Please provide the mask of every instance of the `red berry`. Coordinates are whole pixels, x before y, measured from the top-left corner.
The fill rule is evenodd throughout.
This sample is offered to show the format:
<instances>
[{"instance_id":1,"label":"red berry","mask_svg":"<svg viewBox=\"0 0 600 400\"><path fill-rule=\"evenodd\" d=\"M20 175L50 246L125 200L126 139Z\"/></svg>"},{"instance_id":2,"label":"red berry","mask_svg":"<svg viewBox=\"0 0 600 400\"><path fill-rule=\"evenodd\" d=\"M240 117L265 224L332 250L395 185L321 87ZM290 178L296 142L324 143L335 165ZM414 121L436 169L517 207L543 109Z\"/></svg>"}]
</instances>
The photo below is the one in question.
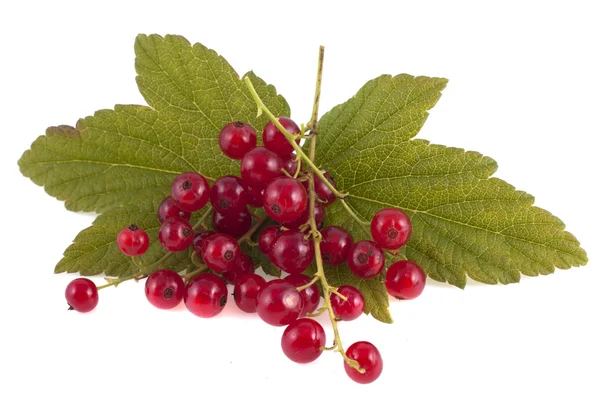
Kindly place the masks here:
<instances>
[{"instance_id":1,"label":"red berry","mask_svg":"<svg viewBox=\"0 0 600 400\"><path fill-rule=\"evenodd\" d=\"M244 253L241 251L237 262L232 269L222 274L223 278L230 284L234 285L241 277L245 275L254 273L255 267L250 258Z\"/></svg>"},{"instance_id":2,"label":"red berry","mask_svg":"<svg viewBox=\"0 0 600 400\"><path fill-rule=\"evenodd\" d=\"M82 313L92 311L98 303L98 293L96 285L90 280L86 278L76 278L67 285L65 292L65 297L69 306L69 310L75 310Z\"/></svg>"},{"instance_id":3,"label":"red berry","mask_svg":"<svg viewBox=\"0 0 600 400\"><path fill-rule=\"evenodd\" d=\"M326 338L324 329L317 321L307 318L303 318L292 322L285 330L282 336L281 344L283 351L288 358L293 361L299 363L308 363L317 359L323 352L322 347L325 347Z\"/></svg>"},{"instance_id":4,"label":"red berry","mask_svg":"<svg viewBox=\"0 0 600 400\"><path fill-rule=\"evenodd\" d=\"M214 271L220 273L232 270L236 265L240 257L241 250L237 241L229 235L225 234L216 234L207 238L204 246L202 250L203 259L207 266Z\"/></svg>"},{"instance_id":5,"label":"red berry","mask_svg":"<svg viewBox=\"0 0 600 400\"><path fill-rule=\"evenodd\" d=\"M334 293L331 294L330 299L334 313L339 320L350 321L355 320L363 313L365 304L364 298L360 291L353 286L343 285L338 288L338 292L347 298L347 302Z\"/></svg>"},{"instance_id":6,"label":"red berry","mask_svg":"<svg viewBox=\"0 0 600 400\"><path fill-rule=\"evenodd\" d=\"M181 301L185 292L185 284L181 276L175 272L170 270L158 270L150 275L146 281L145 286L145 293L148 300L151 304L160 309L171 309L177 306Z\"/></svg>"},{"instance_id":7,"label":"red berry","mask_svg":"<svg viewBox=\"0 0 600 400\"><path fill-rule=\"evenodd\" d=\"M344 367L347 374L354 381L361 384L367 384L373 382L381 375L383 367L383 362L381 354L373 344L365 341L353 343L347 350L346 354L349 358L357 361L361 368L365 369L365 373L361 373L357 370L344 362Z\"/></svg>"},{"instance_id":8,"label":"red berry","mask_svg":"<svg viewBox=\"0 0 600 400\"><path fill-rule=\"evenodd\" d=\"M314 258L314 249L312 240L304 238L304 234L297 230L288 230L281 233L273 242L269 251L269 258L274 265L280 269L288 273L301 273L308 268Z\"/></svg>"},{"instance_id":9,"label":"red berry","mask_svg":"<svg viewBox=\"0 0 600 400\"><path fill-rule=\"evenodd\" d=\"M133 224L120 231L117 237L117 244L122 253L131 257L143 255L148 249L149 245L149 238L146 232L134 224Z\"/></svg>"},{"instance_id":10,"label":"red berry","mask_svg":"<svg viewBox=\"0 0 600 400\"><path fill-rule=\"evenodd\" d=\"M375 243L375 242L364 240L355 243L350 249L347 260L349 268L353 274L363 279L368 279L377 276L383 269L385 265L385 256L381 248Z\"/></svg>"},{"instance_id":11,"label":"red berry","mask_svg":"<svg viewBox=\"0 0 600 400\"><path fill-rule=\"evenodd\" d=\"M193 245L194 251L199 258L202 259L203 251L206 245L206 239L215 234L215 232L211 230L207 230L209 231L204 231L199 233L194 236Z\"/></svg>"},{"instance_id":12,"label":"red berry","mask_svg":"<svg viewBox=\"0 0 600 400\"><path fill-rule=\"evenodd\" d=\"M208 318L212 317L220 313L227 303L227 286L221 278L211 273L203 273L193 278L187 285L184 297L185 304L188 310L199 317Z\"/></svg>"},{"instance_id":13,"label":"red berry","mask_svg":"<svg viewBox=\"0 0 600 400\"><path fill-rule=\"evenodd\" d=\"M238 214L233 215L227 214L223 214L217 211L214 211L212 221L213 228L218 232L227 234L237 238L241 237L249 230L252 224L252 217L246 208Z\"/></svg>"},{"instance_id":14,"label":"red berry","mask_svg":"<svg viewBox=\"0 0 600 400\"><path fill-rule=\"evenodd\" d=\"M314 180L315 188L315 192L318 197L323 201L325 206L329 206L334 203L337 197L332 191L319 177L315 175L315 182ZM323 175L332 186L336 189L336 183L332 176L326 171Z\"/></svg>"},{"instance_id":15,"label":"red berry","mask_svg":"<svg viewBox=\"0 0 600 400\"><path fill-rule=\"evenodd\" d=\"M321 231L322 239L320 246L323 262L329 265L340 265L347 261L348 254L353 244L353 239L349 232L338 226L329 226Z\"/></svg>"},{"instance_id":16,"label":"red berry","mask_svg":"<svg viewBox=\"0 0 600 400\"><path fill-rule=\"evenodd\" d=\"M256 147L257 137L255 129L251 126L240 121L236 121L228 124L222 129L219 135L219 144L224 154L233 159L241 159L249 151Z\"/></svg>"},{"instance_id":17,"label":"red berry","mask_svg":"<svg viewBox=\"0 0 600 400\"><path fill-rule=\"evenodd\" d=\"M301 226L307 223L309 219L310 207L307 206L303 214L297 220L284 224L285 227L289 229L297 229ZM317 228L318 230L322 226L325 215L325 210L324 206L317 202L314 209L314 215Z\"/></svg>"},{"instance_id":18,"label":"red berry","mask_svg":"<svg viewBox=\"0 0 600 400\"><path fill-rule=\"evenodd\" d=\"M210 196L211 204L216 211L225 214L238 214L245 210L249 202L247 185L239 178L235 176L224 176L215 181L211 189Z\"/></svg>"},{"instance_id":19,"label":"red berry","mask_svg":"<svg viewBox=\"0 0 600 400\"><path fill-rule=\"evenodd\" d=\"M289 142L284 135L275 125L272 121L269 121L263 131L263 142L265 147L270 150L281 156L284 156L288 155L294 151L293 147ZM277 119L288 132L293 135L300 133L300 129L294 121L286 117L278 117ZM300 142L299 138L296 143Z\"/></svg>"},{"instance_id":20,"label":"red berry","mask_svg":"<svg viewBox=\"0 0 600 400\"><path fill-rule=\"evenodd\" d=\"M237 306L243 311L247 313L252 313L256 312L257 302L257 298L261 290L266 283L265 279L256 274L248 274L239 278L235 285L233 295Z\"/></svg>"},{"instance_id":21,"label":"red berry","mask_svg":"<svg viewBox=\"0 0 600 400\"><path fill-rule=\"evenodd\" d=\"M291 222L297 220L305 211L308 205L308 195L303 185L295 179L287 177L281 177L272 181L265 190L263 196L263 205L266 212L273 220L282 223Z\"/></svg>"},{"instance_id":22,"label":"red berry","mask_svg":"<svg viewBox=\"0 0 600 400\"><path fill-rule=\"evenodd\" d=\"M319 290L315 283L300 292L302 296L303 300L303 308L301 312L300 317L304 317L309 313L313 313L317 308L320 302L320 298L321 298ZM301 274L292 274L285 277L284 280L292 284L296 287L300 287L310 283L311 279L305 275Z\"/></svg>"},{"instance_id":23,"label":"red berry","mask_svg":"<svg viewBox=\"0 0 600 400\"><path fill-rule=\"evenodd\" d=\"M171 196L169 196L163 200L159 206L158 211L158 220L162 223L168 219L175 217L180 217L189 221L191 217L191 213L183 210L177 205Z\"/></svg>"},{"instance_id":24,"label":"red berry","mask_svg":"<svg viewBox=\"0 0 600 400\"><path fill-rule=\"evenodd\" d=\"M303 307L303 298L294 285L281 279L277 279L266 283L261 290L257 298L256 305L257 312L261 319L271 325L278 326L288 325L299 317Z\"/></svg>"},{"instance_id":25,"label":"red berry","mask_svg":"<svg viewBox=\"0 0 600 400\"><path fill-rule=\"evenodd\" d=\"M256 188L249 186L248 187L248 204L253 207L257 208L263 206L263 196L264 188Z\"/></svg>"},{"instance_id":26,"label":"red berry","mask_svg":"<svg viewBox=\"0 0 600 400\"><path fill-rule=\"evenodd\" d=\"M199 210L205 206L209 199L210 191L210 187L206 179L201 175L195 172L187 172L180 175L173 181L171 189L171 195L176 204L184 211L194 212Z\"/></svg>"},{"instance_id":27,"label":"red berry","mask_svg":"<svg viewBox=\"0 0 600 400\"><path fill-rule=\"evenodd\" d=\"M263 254L268 255L272 244L275 239L280 233L280 226L269 226L261 231L259 236L258 243L259 249Z\"/></svg>"},{"instance_id":28,"label":"red berry","mask_svg":"<svg viewBox=\"0 0 600 400\"><path fill-rule=\"evenodd\" d=\"M426 275L419 265L411 261L405 260L401 260L389 266L386 275L386 282L385 282L388 293L392 296L400 300L407 300L416 298L421 294L425 286L426 280Z\"/></svg>"},{"instance_id":29,"label":"red berry","mask_svg":"<svg viewBox=\"0 0 600 400\"><path fill-rule=\"evenodd\" d=\"M263 189L274 179L283 175L282 171L283 163L280 157L276 154L264 147L256 147L244 156L241 163L241 177L246 183L248 185L257 189Z\"/></svg>"},{"instance_id":30,"label":"red berry","mask_svg":"<svg viewBox=\"0 0 600 400\"><path fill-rule=\"evenodd\" d=\"M282 156L283 166L283 167L289 175L294 176L295 176L298 171L299 161L296 161L296 155L292 153L293 154L291 154L287 156Z\"/></svg>"},{"instance_id":31,"label":"red berry","mask_svg":"<svg viewBox=\"0 0 600 400\"><path fill-rule=\"evenodd\" d=\"M192 244L194 237L192 228L189 222L182 218L178 217L174 217L164 222L159 229L158 236L160 242L163 247L169 251L176 252L184 251Z\"/></svg>"},{"instance_id":32,"label":"red berry","mask_svg":"<svg viewBox=\"0 0 600 400\"><path fill-rule=\"evenodd\" d=\"M412 224L409 217L405 213L398 209L392 208L381 209L371 220L371 233L374 241L383 248L388 249L397 249L404 245L408 240L412 231Z\"/></svg>"}]
</instances>

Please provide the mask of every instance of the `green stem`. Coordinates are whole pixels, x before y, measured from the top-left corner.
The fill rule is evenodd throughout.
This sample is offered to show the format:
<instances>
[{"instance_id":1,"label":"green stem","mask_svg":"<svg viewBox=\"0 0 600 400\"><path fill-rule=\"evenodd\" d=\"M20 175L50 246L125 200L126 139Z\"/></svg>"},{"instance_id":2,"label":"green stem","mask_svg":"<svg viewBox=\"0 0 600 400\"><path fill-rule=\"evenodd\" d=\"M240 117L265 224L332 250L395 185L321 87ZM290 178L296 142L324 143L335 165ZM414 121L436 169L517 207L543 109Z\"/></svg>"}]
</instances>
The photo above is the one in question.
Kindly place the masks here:
<instances>
[{"instance_id":1,"label":"green stem","mask_svg":"<svg viewBox=\"0 0 600 400\"><path fill-rule=\"evenodd\" d=\"M245 242L250 241L252 236L260 227L266 221L267 217L267 215L263 213L257 216L257 220L255 224L252 226L248 232L238 239L238 243L241 244Z\"/></svg>"},{"instance_id":2,"label":"green stem","mask_svg":"<svg viewBox=\"0 0 600 400\"><path fill-rule=\"evenodd\" d=\"M371 234L367 226L371 224L365 221L364 221L352 210L348 204L345 199L339 199L340 202L345 209L348 214L357 222L366 234L367 234L370 238Z\"/></svg>"},{"instance_id":3,"label":"green stem","mask_svg":"<svg viewBox=\"0 0 600 400\"><path fill-rule=\"evenodd\" d=\"M116 279L111 279L107 284L103 285L97 287L97 290L101 290L112 286L116 286L123 282L134 279L138 280L143 278L146 275L142 274L138 274L140 273L132 275L122 278ZM107 280L110 278L106 278Z\"/></svg>"}]
</instances>

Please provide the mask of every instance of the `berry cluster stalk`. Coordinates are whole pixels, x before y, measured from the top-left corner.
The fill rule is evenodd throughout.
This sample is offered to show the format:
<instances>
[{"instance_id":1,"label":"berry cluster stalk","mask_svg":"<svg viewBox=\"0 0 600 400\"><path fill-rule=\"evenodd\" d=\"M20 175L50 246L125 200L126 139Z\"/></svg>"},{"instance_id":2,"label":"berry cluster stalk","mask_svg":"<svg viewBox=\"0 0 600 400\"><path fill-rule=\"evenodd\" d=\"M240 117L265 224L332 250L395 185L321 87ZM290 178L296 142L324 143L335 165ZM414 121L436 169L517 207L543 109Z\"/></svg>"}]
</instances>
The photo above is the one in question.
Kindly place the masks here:
<instances>
[{"instance_id":1,"label":"berry cluster stalk","mask_svg":"<svg viewBox=\"0 0 600 400\"><path fill-rule=\"evenodd\" d=\"M365 372L356 360L350 359L345 353L339 333L336 317L331 304L331 294L343 296L337 293L337 288L330 286L325 275L320 248L322 238L317 226L314 215L315 206L317 199L315 191L315 176L322 180L338 198L342 199L347 195L341 193L324 177L322 171L314 165L318 124L318 114L324 55L324 47L320 46L319 53L317 77L314 101L311 120L308 125L311 132L309 140L309 152L308 156L295 142L297 138L285 129L263 103L249 79L245 77L245 82L259 108L259 112L265 112L270 119L284 135L294 148L297 155L304 160L311 169L308 175L309 191L309 213L310 233L313 239L317 270L315 277L321 282L325 303L325 308L328 312L334 334L334 346L324 350L333 350L340 353L347 364L361 373ZM299 290L304 289L300 286Z\"/></svg>"}]
</instances>

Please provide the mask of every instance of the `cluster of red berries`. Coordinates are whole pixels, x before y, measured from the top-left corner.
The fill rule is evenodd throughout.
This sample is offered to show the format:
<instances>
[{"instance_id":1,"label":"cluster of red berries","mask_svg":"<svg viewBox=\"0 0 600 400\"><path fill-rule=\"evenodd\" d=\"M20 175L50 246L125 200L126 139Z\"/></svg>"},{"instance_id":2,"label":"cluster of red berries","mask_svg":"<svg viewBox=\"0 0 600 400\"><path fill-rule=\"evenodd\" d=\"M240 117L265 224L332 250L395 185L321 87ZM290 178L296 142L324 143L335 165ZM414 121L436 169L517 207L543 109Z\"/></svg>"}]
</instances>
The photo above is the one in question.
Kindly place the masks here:
<instances>
[{"instance_id":1,"label":"cluster of red berries","mask_svg":"<svg viewBox=\"0 0 600 400\"><path fill-rule=\"evenodd\" d=\"M150 303L161 309L172 309L183 300L188 310L200 317L212 317L220 313L227 302L227 283L234 285L233 297L237 306L244 312L257 313L262 320L274 326L287 326L282 337L281 345L286 356L295 362L307 363L319 358L325 347L325 332L322 326L309 316L319 308L320 290L310 277L302 274L312 263L315 256L313 240L309 232L309 196L306 176L291 144L275 124L269 122L263 132L263 146L257 146L256 132L250 125L237 121L225 126L219 136L220 147L228 157L241 160L241 177L224 176L215 181L211 188L204 176L194 172L187 172L176 177L172 184L171 195L162 201L158 209L158 218L162 224L158 233L160 244L170 252L181 252L192 246L195 254L205 264L207 272L198 273L186 283L179 273L163 269L149 275L144 289ZM412 230L409 216L397 209L387 208L376 213L370 224L372 240L354 241L352 235L341 226L331 226L321 229L327 207L338 199L331 188L337 187L332 176L325 172L323 176L329 184L315 175L314 186L318 200L315 204L314 217L321 234L320 248L323 264L335 266L346 263L353 274L362 279L374 279L384 271L386 250L397 250L407 242ZM238 242L252 227L252 215L249 206L263 209L276 225L265 224L258 237L258 247L276 267L288 274L285 278L268 281L254 273L255 267ZM418 265L409 261L400 261L388 266L385 282L388 292L398 299L413 299L421 293L425 284L425 275ZM364 374L345 363L347 373L357 383L373 382L382 372L382 358L376 347L368 342L357 342L348 348L346 355L358 362ZM329 298L336 321L352 321L364 312L365 300L360 291L352 286L340 286ZM91 281L80 277L69 284L65 295L71 308L84 312L92 310L98 302L97 288ZM117 243L123 253L134 258L147 252L150 240L145 231L131 224L118 234ZM190 222L191 214L206 206L209 200L213 210L212 229L195 232ZM280 117L278 122L293 136L302 131L290 118Z\"/></svg>"}]
</instances>

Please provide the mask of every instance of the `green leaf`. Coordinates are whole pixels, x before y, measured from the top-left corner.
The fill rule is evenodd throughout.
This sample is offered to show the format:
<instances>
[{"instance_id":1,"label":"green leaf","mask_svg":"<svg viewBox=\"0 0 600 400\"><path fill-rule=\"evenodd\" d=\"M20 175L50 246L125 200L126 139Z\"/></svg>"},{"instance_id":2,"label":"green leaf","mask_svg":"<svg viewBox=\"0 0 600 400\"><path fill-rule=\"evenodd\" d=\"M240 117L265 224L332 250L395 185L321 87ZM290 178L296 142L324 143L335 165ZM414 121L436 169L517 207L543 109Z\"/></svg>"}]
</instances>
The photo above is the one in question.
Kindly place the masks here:
<instances>
[{"instance_id":1,"label":"green leaf","mask_svg":"<svg viewBox=\"0 0 600 400\"><path fill-rule=\"evenodd\" d=\"M319 134L320 145L318 163L325 165L337 180L338 188L349 193L348 204L361 218L368 221L376 212L385 207L400 208L409 214L413 223L413 233L405 249L406 257L419 263L431 278L461 287L465 286L468 277L489 284L518 282L522 273L530 276L553 273L554 269L585 265L588 257L574 236L564 230L564 224L552 214L533 205L534 198L499 179L491 177L498 167L493 160L478 153L432 144L423 140L408 140L416 134L427 115L427 109L435 104L446 81L440 79L401 75L394 77L384 76L367 83L354 98L335 108L321 119ZM327 224L338 224L348 220L348 215L339 203L328 208ZM348 225L353 234L360 237L363 233L355 222ZM387 300L380 299L377 306L384 307Z\"/></svg>"},{"instance_id":2,"label":"green leaf","mask_svg":"<svg viewBox=\"0 0 600 400\"><path fill-rule=\"evenodd\" d=\"M135 42L137 79L140 90L151 107L132 105L118 105L112 110L102 110L89 117L80 120L75 128L67 126L49 128L45 136L40 136L19 161L21 172L39 185L44 186L47 193L65 202L65 206L70 210L103 212L117 206L139 201L160 192L164 193L176 175L187 170L199 171L210 180L239 171L239 163L224 156L218 147L218 134L223 126L232 121L241 120L260 128L266 124L267 116L257 117L256 106L239 77L225 59L200 44L191 45L181 36L140 35ZM267 105L279 115L289 115L289 108L282 96L277 95L275 89L249 71L248 75Z\"/></svg>"}]
</instances>

